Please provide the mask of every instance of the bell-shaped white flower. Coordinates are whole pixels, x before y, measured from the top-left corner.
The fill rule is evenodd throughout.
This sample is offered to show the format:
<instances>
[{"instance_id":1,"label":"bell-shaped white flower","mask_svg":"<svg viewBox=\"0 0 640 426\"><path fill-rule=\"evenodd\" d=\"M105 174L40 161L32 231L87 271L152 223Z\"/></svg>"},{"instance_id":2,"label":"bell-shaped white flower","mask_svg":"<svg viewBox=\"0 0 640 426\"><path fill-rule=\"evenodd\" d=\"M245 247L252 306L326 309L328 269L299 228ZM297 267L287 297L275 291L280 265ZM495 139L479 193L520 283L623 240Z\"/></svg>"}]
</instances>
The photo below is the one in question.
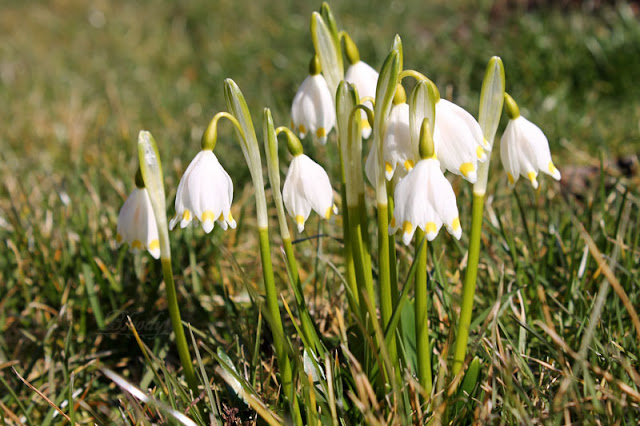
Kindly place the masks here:
<instances>
[{"instance_id":1,"label":"bell-shaped white flower","mask_svg":"<svg viewBox=\"0 0 640 426\"><path fill-rule=\"evenodd\" d=\"M383 143L383 156L385 171L384 169L386 179L391 180L399 163L407 172L412 169L418 156L417 147L412 144L410 135L409 108L408 104L403 102L393 105L389 116L389 120ZM365 167L365 171L370 182L373 184L374 172L373 167L375 167L373 160L375 146L372 145Z\"/></svg>"},{"instance_id":2,"label":"bell-shaped white flower","mask_svg":"<svg viewBox=\"0 0 640 426\"><path fill-rule=\"evenodd\" d=\"M548 140L540 128L520 115L514 119L510 119L501 139L501 159L508 176L509 185L513 188L520 175L530 180L533 187L538 188L537 174L540 170L557 180L561 180L561 174L552 162Z\"/></svg>"},{"instance_id":3,"label":"bell-shaped white flower","mask_svg":"<svg viewBox=\"0 0 640 426\"><path fill-rule=\"evenodd\" d=\"M135 188L126 200L119 213L118 219L116 240L119 245L125 242L128 243L132 252L136 253L142 250L147 249L152 256L157 259L160 257L160 249L157 225L152 206L146 188Z\"/></svg>"},{"instance_id":4,"label":"bell-shaped white flower","mask_svg":"<svg viewBox=\"0 0 640 426\"><path fill-rule=\"evenodd\" d=\"M460 225L455 194L448 180L444 177L437 159L433 158L421 159L412 170L397 184L394 195L394 211L389 230L390 235L402 228L403 234L402 238L405 245L409 244L417 227L421 227L429 241L434 240L443 224L456 239L460 239L462 231Z\"/></svg>"},{"instance_id":5,"label":"bell-shaped white flower","mask_svg":"<svg viewBox=\"0 0 640 426\"><path fill-rule=\"evenodd\" d=\"M318 164L304 154L297 154L292 160L283 185L283 200L288 213L294 218L299 232L304 231L304 225L312 209L326 219L330 218L332 213L337 214L337 208L333 202L333 191L326 171Z\"/></svg>"},{"instance_id":6,"label":"bell-shaped white flower","mask_svg":"<svg viewBox=\"0 0 640 426\"><path fill-rule=\"evenodd\" d=\"M475 183L477 179L477 161L484 162L488 158L484 150L490 147L485 140L480 126L473 116L457 105L445 99L440 99L435 106L435 127L433 136L435 147L435 153L443 168L455 174L462 176L471 183Z\"/></svg>"},{"instance_id":7,"label":"bell-shaped white flower","mask_svg":"<svg viewBox=\"0 0 640 426\"><path fill-rule=\"evenodd\" d=\"M350 65L346 71L344 79L355 86L361 99L366 97L375 98L377 82L379 75L377 71L366 63L360 60ZM366 139L370 136L372 129L370 123L368 122L366 113L362 110L361 114L362 120L362 136ZM370 108L373 109L373 104L368 100L363 103Z\"/></svg>"},{"instance_id":8,"label":"bell-shaped white flower","mask_svg":"<svg viewBox=\"0 0 640 426\"><path fill-rule=\"evenodd\" d=\"M298 131L300 138L304 138L307 133L310 132L314 141L322 144L326 143L327 134L332 130L336 122L335 109L332 95L326 81L320 72L320 66L317 57L313 57L310 66L310 74L303 82L299 88L294 98L291 111L292 121L292 127Z\"/></svg>"},{"instance_id":9,"label":"bell-shaped white flower","mask_svg":"<svg viewBox=\"0 0 640 426\"><path fill-rule=\"evenodd\" d=\"M226 230L228 226L235 229L236 223L231 214L230 209L233 198L233 185L230 177L220 164L212 150L204 149L197 154L186 170L179 184L176 196L175 205L176 214L170 222L170 229L173 229L179 221L182 228L186 227L193 219L201 220L204 231L210 233L214 227L214 222L218 222L221 227Z\"/></svg>"}]
</instances>

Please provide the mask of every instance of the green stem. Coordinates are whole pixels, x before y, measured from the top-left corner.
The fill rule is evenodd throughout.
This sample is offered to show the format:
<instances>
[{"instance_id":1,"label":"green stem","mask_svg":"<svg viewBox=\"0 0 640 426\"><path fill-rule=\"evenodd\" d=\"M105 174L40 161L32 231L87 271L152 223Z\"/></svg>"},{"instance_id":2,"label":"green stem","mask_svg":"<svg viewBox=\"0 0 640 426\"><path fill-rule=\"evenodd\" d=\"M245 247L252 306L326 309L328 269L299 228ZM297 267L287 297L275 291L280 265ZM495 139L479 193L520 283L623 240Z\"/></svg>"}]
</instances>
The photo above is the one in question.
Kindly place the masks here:
<instances>
[{"instance_id":1,"label":"green stem","mask_svg":"<svg viewBox=\"0 0 640 426\"><path fill-rule=\"evenodd\" d=\"M318 336L305 301L303 291L300 280L297 266L297 262L294 255L291 240L290 238L283 238L283 244L288 264L291 272L292 284L294 287L294 293L302 326L302 331L306 340L313 346L317 353L321 353L321 342Z\"/></svg>"},{"instance_id":2,"label":"green stem","mask_svg":"<svg viewBox=\"0 0 640 426\"><path fill-rule=\"evenodd\" d=\"M388 235L389 245L390 282L392 312L396 308L398 300L398 288L397 265L397 261L395 241L395 235ZM394 202L392 194L394 193L394 189L391 185L391 182L388 182L387 195L388 193L388 212L394 212Z\"/></svg>"},{"instance_id":3,"label":"green stem","mask_svg":"<svg viewBox=\"0 0 640 426\"><path fill-rule=\"evenodd\" d=\"M193 366L192 360L190 355L178 305L176 289L172 271L171 258L162 258L161 261L167 296L167 300L170 317L175 336L180 360L185 374L186 380L194 395L197 398L199 394L198 385Z\"/></svg>"},{"instance_id":4,"label":"green stem","mask_svg":"<svg viewBox=\"0 0 640 426\"><path fill-rule=\"evenodd\" d=\"M259 233L260 251L263 271L263 275L266 294L267 309L269 314L269 320L274 339L274 344L277 360L280 367L283 390L287 399L293 395L293 386L291 365L285 349L285 337L278 301L278 295L275 284L272 262L270 254L270 245L269 241L268 228L260 228Z\"/></svg>"},{"instance_id":5,"label":"green stem","mask_svg":"<svg viewBox=\"0 0 640 426\"><path fill-rule=\"evenodd\" d=\"M378 204L377 209L378 231L379 269L379 299L381 315L381 321L383 329L386 329L393 313L393 304L392 299L390 263L388 229L389 225L388 214L388 204ZM398 369L397 345L395 339L391 339L387 348L390 360L394 364L394 368Z\"/></svg>"},{"instance_id":6,"label":"green stem","mask_svg":"<svg viewBox=\"0 0 640 426\"><path fill-rule=\"evenodd\" d=\"M420 244L424 238L424 246L421 251L416 246L416 254L418 263L415 278L415 321L416 339L418 363L418 376L419 382L424 389L428 398L432 391L431 354L429 339L428 315L427 280L427 251L425 235L424 231L419 228L416 231L416 241Z\"/></svg>"},{"instance_id":7,"label":"green stem","mask_svg":"<svg viewBox=\"0 0 640 426\"><path fill-rule=\"evenodd\" d=\"M484 194L474 194L473 198L472 213L472 225L470 234L468 262L463 289L463 298L458 325L457 336L455 347L453 367L452 371L455 376L462 368L466 355L471 320L476 284L479 259L483 215L484 199Z\"/></svg>"},{"instance_id":8,"label":"green stem","mask_svg":"<svg viewBox=\"0 0 640 426\"><path fill-rule=\"evenodd\" d=\"M360 220L352 220L360 217L359 206L350 206L348 209L348 214L351 219L349 221L349 237L352 247L352 256L355 268L356 281L358 284L358 291L367 293L367 296L371 301L375 294L374 290L372 273L371 268L367 269L367 264L365 260L365 246L362 240L362 230ZM367 310L367 305L364 303L360 303L361 319L366 318Z\"/></svg>"},{"instance_id":9,"label":"green stem","mask_svg":"<svg viewBox=\"0 0 640 426\"><path fill-rule=\"evenodd\" d=\"M347 283L354 298L349 298L351 312L355 315L360 311L360 305L364 306L359 299L358 282L356 278L356 270L353 253L353 246L350 233L351 223L357 217L350 217L347 206L347 199L346 176L344 168L344 161L341 149L339 154L342 186L341 191L343 229L344 247L344 255L346 267L346 277ZM365 317L360 318L364 322Z\"/></svg>"}]
</instances>

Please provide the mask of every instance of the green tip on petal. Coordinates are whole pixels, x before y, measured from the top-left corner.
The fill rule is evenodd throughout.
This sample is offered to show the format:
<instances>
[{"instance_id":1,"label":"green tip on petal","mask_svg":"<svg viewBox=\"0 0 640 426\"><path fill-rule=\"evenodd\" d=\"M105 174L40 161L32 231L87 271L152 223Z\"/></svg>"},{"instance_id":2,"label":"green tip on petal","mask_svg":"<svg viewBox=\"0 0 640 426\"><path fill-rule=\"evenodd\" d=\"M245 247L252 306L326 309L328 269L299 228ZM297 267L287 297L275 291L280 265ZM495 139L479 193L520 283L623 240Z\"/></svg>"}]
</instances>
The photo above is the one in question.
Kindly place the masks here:
<instances>
[{"instance_id":1,"label":"green tip on petal","mask_svg":"<svg viewBox=\"0 0 640 426\"><path fill-rule=\"evenodd\" d=\"M506 92L504 96L505 102L505 106L507 114L510 119L515 119L519 117L520 115L519 107L518 106L514 99L507 93Z\"/></svg>"},{"instance_id":2,"label":"green tip on petal","mask_svg":"<svg viewBox=\"0 0 640 426\"><path fill-rule=\"evenodd\" d=\"M403 86L399 83L397 86L395 94L394 93L393 104L396 105L401 104L406 102L407 97L406 96L406 92Z\"/></svg>"},{"instance_id":3,"label":"green tip on petal","mask_svg":"<svg viewBox=\"0 0 640 426\"><path fill-rule=\"evenodd\" d=\"M347 33L343 31L341 34L344 41L345 52L348 60L350 64L355 64L360 61L360 57L358 49L355 43Z\"/></svg>"},{"instance_id":4,"label":"green tip on petal","mask_svg":"<svg viewBox=\"0 0 640 426\"><path fill-rule=\"evenodd\" d=\"M135 183L136 187L141 189L145 187L145 185L141 170L139 167L138 169L135 176Z\"/></svg>"},{"instance_id":5,"label":"green tip on petal","mask_svg":"<svg viewBox=\"0 0 640 426\"><path fill-rule=\"evenodd\" d=\"M428 159L433 158L435 153L434 146L433 136L429 124L429 120L426 116L422 122L420 130L419 151L421 159Z\"/></svg>"},{"instance_id":6,"label":"green tip on petal","mask_svg":"<svg viewBox=\"0 0 640 426\"><path fill-rule=\"evenodd\" d=\"M310 61L309 66L309 74L313 76L316 75L320 74L322 70L321 66L320 61L317 55L314 55Z\"/></svg>"}]
</instances>

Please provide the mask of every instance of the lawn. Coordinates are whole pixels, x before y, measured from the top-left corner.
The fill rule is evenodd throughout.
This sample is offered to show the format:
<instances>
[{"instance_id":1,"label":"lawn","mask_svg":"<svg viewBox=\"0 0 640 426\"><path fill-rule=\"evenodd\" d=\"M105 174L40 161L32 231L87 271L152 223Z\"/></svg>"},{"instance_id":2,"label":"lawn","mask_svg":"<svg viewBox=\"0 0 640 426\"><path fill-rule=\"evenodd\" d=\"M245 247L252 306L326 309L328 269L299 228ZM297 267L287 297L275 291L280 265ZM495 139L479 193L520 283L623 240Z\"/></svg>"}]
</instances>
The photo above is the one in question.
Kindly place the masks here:
<instances>
[{"instance_id":1,"label":"lawn","mask_svg":"<svg viewBox=\"0 0 640 426\"><path fill-rule=\"evenodd\" d=\"M171 409L201 424L288 421L296 410L285 401L264 292L253 185L232 125L222 121L215 153L235 184L233 212L238 228L205 234L200 226L170 231L177 299L200 384L200 395L189 394L171 326L162 265L145 252L134 255L116 244L117 214L136 183L138 131L149 130L156 139L163 166L168 218L172 218L179 179L200 148L201 137L213 115L226 109L223 81L232 77L245 95L262 148L262 110L270 107L276 127L290 124L291 103L314 51L308 22L321 3L278 0L267 2L221 1L151 2L56 0L48 2L7 0L0 11L0 327L0 418L7 424L49 424L64 421L84 424L177 422ZM485 204L478 279L466 363L480 365L477 378L467 374L461 391L449 367L458 323L471 226L472 186L458 176L448 175L457 197L463 236L458 242L444 231L428 247L429 317L434 389L427 397L415 379L416 336L412 328L413 290L402 315L400 388L380 385L381 375L365 361L374 342L363 338L345 288L340 170L335 130L324 147L303 139L304 151L328 170L340 213L327 222L312 214L302 235L291 227L305 301L328 356L318 362L335 375L311 387L302 368L299 314L283 256L271 189L266 184L271 250L284 330L293 349L294 376L305 423L344 420L344 424L419 422L537 424L636 424L640 419L640 325L634 307L640 306L640 89L640 13L637 3L409 0L388 2L336 2L329 4L338 24L357 43L362 59L380 71L396 34L402 36L403 68L417 70L434 80L443 98L455 102L477 117L482 81L488 59L498 54L505 65L507 91L518 101L521 113L545 131L561 182L544 177L537 191L523 178L511 189L495 148ZM414 258L414 249L396 238L398 283L404 285ZM376 253L375 190L367 185L369 229ZM124 391L109 370L139 388L152 402ZM279 153L282 180L291 158L281 137ZM230 366L252 387L237 394ZM241 397L254 392L256 402L248 406ZM499 135L508 122L503 113Z\"/></svg>"}]
</instances>

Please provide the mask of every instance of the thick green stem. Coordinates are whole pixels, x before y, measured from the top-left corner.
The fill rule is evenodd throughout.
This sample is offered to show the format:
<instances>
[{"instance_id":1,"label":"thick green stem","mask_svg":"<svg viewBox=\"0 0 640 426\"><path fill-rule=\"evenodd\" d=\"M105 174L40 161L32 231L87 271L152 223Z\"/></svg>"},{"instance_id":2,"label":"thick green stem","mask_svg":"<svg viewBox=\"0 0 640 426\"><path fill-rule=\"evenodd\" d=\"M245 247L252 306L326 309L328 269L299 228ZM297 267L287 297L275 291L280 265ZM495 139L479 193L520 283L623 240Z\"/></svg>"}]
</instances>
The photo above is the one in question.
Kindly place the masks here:
<instances>
[{"instance_id":1,"label":"thick green stem","mask_svg":"<svg viewBox=\"0 0 640 426\"><path fill-rule=\"evenodd\" d=\"M430 395L432 391L431 354L429 339L428 316L427 274L427 242L425 239L422 250L418 249L419 245L425 237L425 232L419 228L416 231L416 253L418 257L417 262L418 262L415 279L415 321L416 339L418 363L418 376L419 382L425 391L426 395Z\"/></svg>"},{"instance_id":2,"label":"thick green stem","mask_svg":"<svg viewBox=\"0 0 640 426\"><path fill-rule=\"evenodd\" d=\"M462 367L465 359L467 348L476 284L479 259L482 225L484 201L484 194L474 194L473 198L472 215L472 224L470 235L468 261L463 289L462 302L455 346L453 369L453 375L458 374Z\"/></svg>"},{"instance_id":3,"label":"thick green stem","mask_svg":"<svg viewBox=\"0 0 640 426\"><path fill-rule=\"evenodd\" d=\"M356 278L356 270L353 253L353 244L351 240L351 227L350 223L355 220L357 221L357 217L351 217L348 211L346 175L342 150L340 148L339 153L341 180L341 199L343 227L344 250L343 250L346 267L346 277L347 283L352 293L353 297L348 299L351 312L355 315L359 312L361 303L359 299L358 282ZM364 316L360 319L364 322Z\"/></svg>"},{"instance_id":4,"label":"thick green stem","mask_svg":"<svg viewBox=\"0 0 640 426\"><path fill-rule=\"evenodd\" d=\"M302 326L302 331L307 342L313 346L318 354L320 352L321 346L321 342L318 336L304 298L304 295L298 272L297 263L293 251L292 243L290 238L283 238L283 244L292 279L292 284L294 287L294 292Z\"/></svg>"},{"instance_id":5,"label":"thick green stem","mask_svg":"<svg viewBox=\"0 0 640 426\"><path fill-rule=\"evenodd\" d=\"M280 368L283 390L286 398L290 398L293 394L293 386L291 365L285 349L285 338L283 326L278 303L278 294L275 285L272 263L270 253L270 245L269 241L268 228L259 228L259 234L260 250L266 296L267 308L269 315L270 324L274 340L274 345L278 362Z\"/></svg>"},{"instance_id":6,"label":"thick green stem","mask_svg":"<svg viewBox=\"0 0 640 426\"><path fill-rule=\"evenodd\" d=\"M395 242L395 234L388 235L389 245L390 282L390 284L392 307L392 312L396 309L398 298L398 288L397 265L397 258ZM388 195L388 212L394 212L394 202L392 194L394 193L394 188L391 187L389 182L387 191Z\"/></svg>"},{"instance_id":7,"label":"thick green stem","mask_svg":"<svg viewBox=\"0 0 640 426\"><path fill-rule=\"evenodd\" d=\"M351 207L348 207L348 214L350 218L349 223L349 236L352 247L353 260L355 268L356 281L360 292L366 292L369 299L373 301L374 293L373 278L371 268L367 269L367 264L365 258L365 246L362 240L362 229L360 220L352 220L360 217L359 206ZM360 303L361 318L366 318L367 310L367 305L364 303Z\"/></svg>"},{"instance_id":8,"label":"thick green stem","mask_svg":"<svg viewBox=\"0 0 640 426\"><path fill-rule=\"evenodd\" d=\"M391 287L388 227L389 227L388 208L388 204L378 204L377 209L378 231L379 269L379 299L382 323L383 329L386 329L393 313L393 300ZM394 364L394 368L398 369L397 345L395 339L391 339L387 348L390 360Z\"/></svg>"},{"instance_id":9,"label":"thick green stem","mask_svg":"<svg viewBox=\"0 0 640 426\"><path fill-rule=\"evenodd\" d=\"M171 258L162 258L161 261L167 296L167 300L170 317L176 340L179 356L187 382L195 397L197 398L199 394L198 386L198 382L196 378L191 357L189 351L180 314L175 284L172 271Z\"/></svg>"}]
</instances>

